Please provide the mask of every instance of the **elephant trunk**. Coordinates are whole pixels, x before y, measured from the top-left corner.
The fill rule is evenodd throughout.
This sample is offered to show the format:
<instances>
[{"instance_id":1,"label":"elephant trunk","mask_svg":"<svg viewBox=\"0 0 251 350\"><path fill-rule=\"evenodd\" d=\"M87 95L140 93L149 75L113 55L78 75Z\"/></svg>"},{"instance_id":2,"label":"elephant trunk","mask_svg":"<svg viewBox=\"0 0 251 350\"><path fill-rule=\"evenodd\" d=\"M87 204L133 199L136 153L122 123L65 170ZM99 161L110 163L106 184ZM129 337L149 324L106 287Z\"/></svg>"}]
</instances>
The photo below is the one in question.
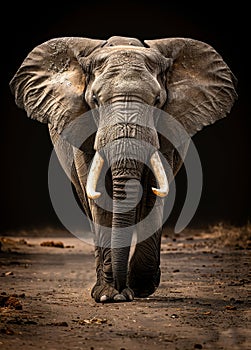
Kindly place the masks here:
<instances>
[{"instance_id":1,"label":"elephant trunk","mask_svg":"<svg viewBox=\"0 0 251 350\"><path fill-rule=\"evenodd\" d=\"M136 224L136 207L138 202L140 190L140 184L139 179L134 179L127 177L122 178L114 176L113 179L113 208L112 231L111 241L112 255L112 266L115 288L121 293L126 286L128 263L131 243L135 222Z\"/></svg>"}]
</instances>

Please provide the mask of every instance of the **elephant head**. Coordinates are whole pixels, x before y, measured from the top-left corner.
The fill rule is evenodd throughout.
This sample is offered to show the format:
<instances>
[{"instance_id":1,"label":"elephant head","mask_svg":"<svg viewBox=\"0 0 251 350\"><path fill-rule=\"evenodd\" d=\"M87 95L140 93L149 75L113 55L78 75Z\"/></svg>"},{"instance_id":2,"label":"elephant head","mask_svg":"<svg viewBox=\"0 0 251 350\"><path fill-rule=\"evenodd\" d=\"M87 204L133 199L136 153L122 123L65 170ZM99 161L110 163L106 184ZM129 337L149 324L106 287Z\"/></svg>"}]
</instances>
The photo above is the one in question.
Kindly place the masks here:
<instances>
[{"instance_id":1,"label":"elephant head","mask_svg":"<svg viewBox=\"0 0 251 350\"><path fill-rule=\"evenodd\" d=\"M161 161L160 153L166 158L175 176L182 162L173 144L164 138L159 132L158 121L153 111L162 110L181 124L190 137L204 127L226 116L230 111L237 96L235 88L236 80L230 69L219 54L209 44L188 38L170 38L155 40L145 40L144 44L134 38L120 37L114 36L107 40L98 40L76 37L63 37L50 40L34 48L28 55L11 81L10 86L19 107L25 109L29 117L48 124L52 141L56 144L61 154L72 151L73 162L71 177L86 212L91 219L96 237L96 258L97 282L93 289L92 294L96 301L132 300L133 296L146 296L153 293L159 282L160 230L137 244L128 273L129 248L133 224L149 213L154 201L167 196L169 185L165 167ZM72 122L89 110L97 110L96 131L77 148L68 144L60 137ZM113 199L112 212L106 213L95 202L102 194L97 189L104 165L108 163L107 187ZM140 182L143 189L142 199L139 204L139 186ZM158 221L162 214L160 208L154 221ZM102 227L111 228L108 235ZM150 162L150 169L145 166L148 158ZM91 121L87 118L86 129ZM165 121L162 117L162 124L165 128Z\"/></svg>"}]
</instances>

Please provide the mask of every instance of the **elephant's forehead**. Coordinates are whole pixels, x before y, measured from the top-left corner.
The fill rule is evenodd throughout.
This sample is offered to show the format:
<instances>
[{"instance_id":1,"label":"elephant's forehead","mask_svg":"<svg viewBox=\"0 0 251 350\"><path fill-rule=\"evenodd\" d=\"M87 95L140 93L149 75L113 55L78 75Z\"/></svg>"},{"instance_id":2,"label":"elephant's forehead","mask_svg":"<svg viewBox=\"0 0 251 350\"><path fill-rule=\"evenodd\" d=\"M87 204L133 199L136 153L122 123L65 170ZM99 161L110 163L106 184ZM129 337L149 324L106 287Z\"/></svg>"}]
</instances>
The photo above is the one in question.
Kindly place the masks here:
<instances>
[{"instance_id":1,"label":"elephant's forehead","mask_svg":"<svg viewBox=\"0 0 251 350\"><path fill-rule=\"evenodd\" d=\"M95 59L108 60L111 62L121 64L137 62L144 62L145 60L158 61L162 55L155 50L150 48L140 47L134 47L127 45L119 45L121 46L105 47L101 49L95 53Z\"/></svg>"}]
</instances>

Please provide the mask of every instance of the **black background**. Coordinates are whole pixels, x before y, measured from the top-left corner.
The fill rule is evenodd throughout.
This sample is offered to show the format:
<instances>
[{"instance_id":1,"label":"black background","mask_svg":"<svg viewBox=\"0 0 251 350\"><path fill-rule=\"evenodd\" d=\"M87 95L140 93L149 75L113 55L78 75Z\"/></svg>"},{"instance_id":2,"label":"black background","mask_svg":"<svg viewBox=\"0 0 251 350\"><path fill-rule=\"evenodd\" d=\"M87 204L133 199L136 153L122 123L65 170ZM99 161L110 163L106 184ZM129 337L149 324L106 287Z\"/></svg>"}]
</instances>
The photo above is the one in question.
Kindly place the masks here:
<instances>
[{"instance_id":1,"label":"black background","mask_svg":"<svg viewBox=\"0 0 251 350\"><path fill-rule=\"evenodd\" d=\"M250 90L249 84L250 68L248 29L250 25L248 19L249 10L240 2L223 4L219 1L196 2L164 1L143 2L139 1L127 1L105 2L101 1L81 2L68 1L60 3L35 2L30 4L8 2L2 12L1 25L2 29L1 52L2 65L1 94L2 99L1 134L1 231L46 226L61 226L51 204L47 183L48 179L48 164L52 149L46 125L27 118L25 112L16 106L8 84L26 56L34 47L51 38L67 36L77 36L98 39L107 39L111 36L116 35L135 37L141 40L171 37L188 37L206 42L215 48L222 56L238 79L238 100L227 117L204 129L194 136L193 140L199 152L203 170L203 189L199 207L190 225L194 226L223 221L236 225L246 224L250 217L250 114L249 110ZM177 197L169 222L174 224L182 207L186 190L186 175L183 167L176 179Z\"/></svg>"}]
</instances>

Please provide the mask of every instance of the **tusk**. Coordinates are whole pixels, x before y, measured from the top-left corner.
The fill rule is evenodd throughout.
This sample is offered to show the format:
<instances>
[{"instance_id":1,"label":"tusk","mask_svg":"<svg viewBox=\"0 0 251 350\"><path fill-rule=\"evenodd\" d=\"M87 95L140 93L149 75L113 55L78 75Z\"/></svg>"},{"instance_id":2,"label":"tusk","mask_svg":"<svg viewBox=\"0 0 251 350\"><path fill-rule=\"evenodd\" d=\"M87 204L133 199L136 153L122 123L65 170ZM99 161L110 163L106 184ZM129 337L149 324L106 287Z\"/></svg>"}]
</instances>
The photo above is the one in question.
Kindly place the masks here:
<instances>
[{"instance_id":1,"label":"tusk","mask_svg":"<svg viewBox=\"0 0 251 350\"><path fill-rule=\"evenodd\" d=\"M169 191L169 186L165 171L163 165L159 156L158 152L156 151L152 156L150 160L151 165L156 179L157 180L160 187L159 189L152 187L152 190L157 196L162 197L166 197Z\"/></svg>"},{"instance_id":2,"label":"tusk","mask_svg":"<svg viewBox=\"0 0 251 350\"><path fill-rule=\"evenodd\" d=\"M103 165L104 161L100 154L97 152L96 152L92 162L91 166L87 179L86 190L88 198L92 199L96 199L100 197L101 193L100 192L96 192L96 188L98 181Z\"/></svg>"}]
</instances>

